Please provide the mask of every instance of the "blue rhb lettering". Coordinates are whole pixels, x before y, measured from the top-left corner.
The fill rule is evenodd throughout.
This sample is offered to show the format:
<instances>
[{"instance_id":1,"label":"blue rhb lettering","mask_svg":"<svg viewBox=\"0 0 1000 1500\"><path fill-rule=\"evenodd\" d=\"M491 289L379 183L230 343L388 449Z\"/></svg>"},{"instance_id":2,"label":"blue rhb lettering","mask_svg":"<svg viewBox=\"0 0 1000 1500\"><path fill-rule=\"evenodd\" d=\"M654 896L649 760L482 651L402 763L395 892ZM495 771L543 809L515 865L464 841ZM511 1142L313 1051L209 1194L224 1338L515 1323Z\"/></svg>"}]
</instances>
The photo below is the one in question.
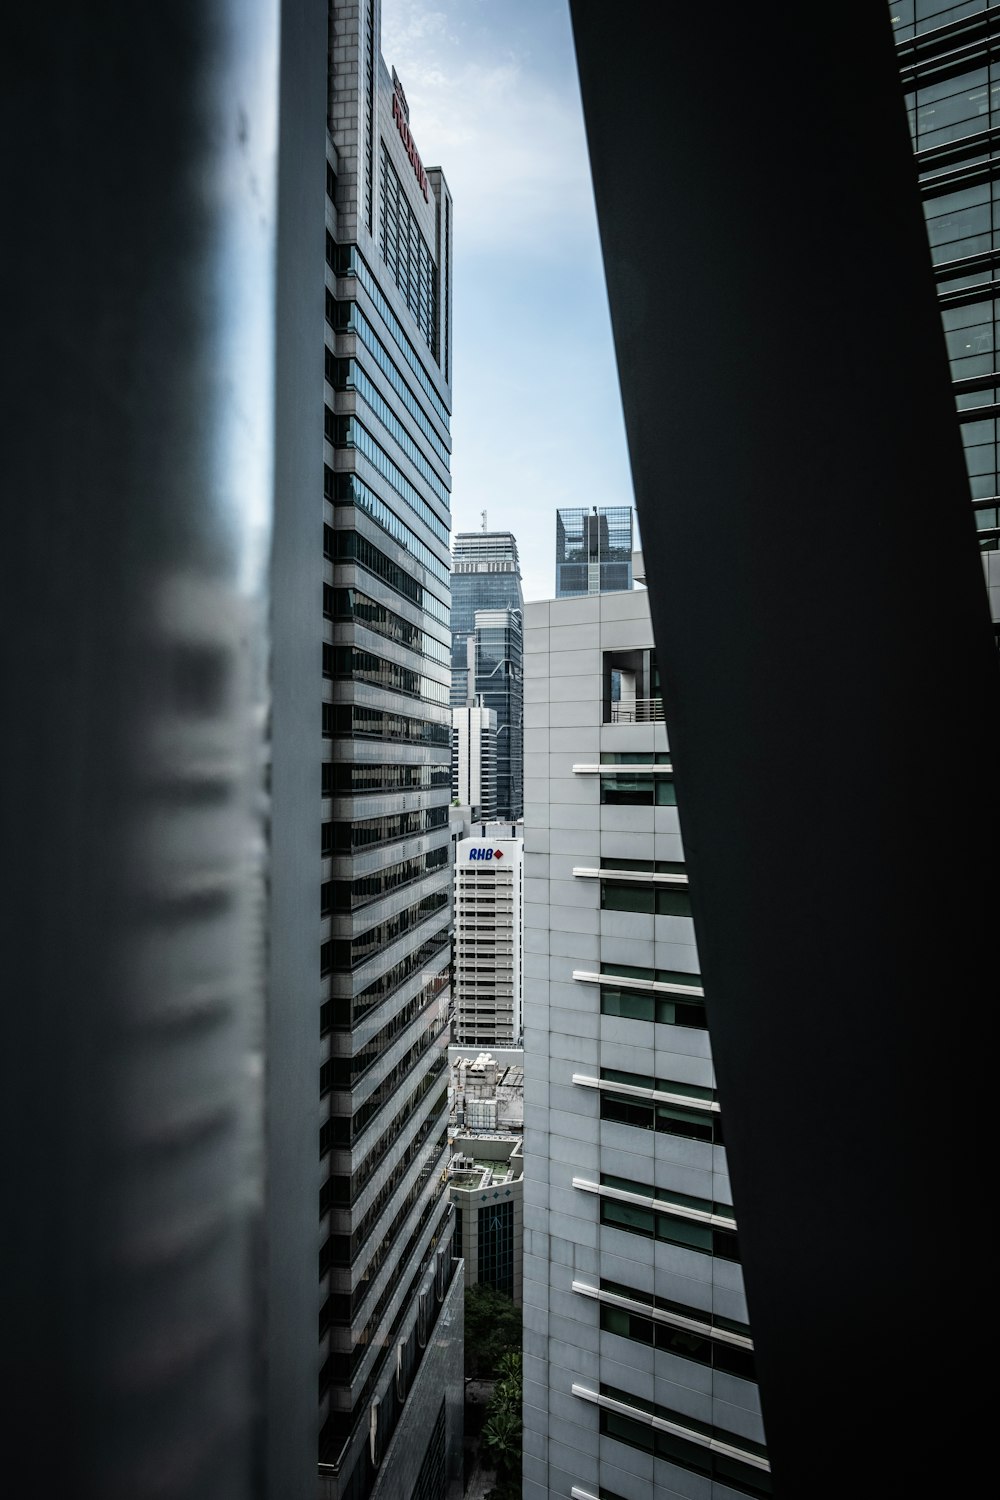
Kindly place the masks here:
<instances>
[{"instance_id":1,"label":"blue rhb lettering","mask_svg":"<svg viewBox=\"0 0 1000 1500\"><path fill-rule=\"evenodd\" d=\"M469 855L470 860L492 860L494 852L492 848L477 848L475 847L470 850Z\"/></svg>"}]
</instances>

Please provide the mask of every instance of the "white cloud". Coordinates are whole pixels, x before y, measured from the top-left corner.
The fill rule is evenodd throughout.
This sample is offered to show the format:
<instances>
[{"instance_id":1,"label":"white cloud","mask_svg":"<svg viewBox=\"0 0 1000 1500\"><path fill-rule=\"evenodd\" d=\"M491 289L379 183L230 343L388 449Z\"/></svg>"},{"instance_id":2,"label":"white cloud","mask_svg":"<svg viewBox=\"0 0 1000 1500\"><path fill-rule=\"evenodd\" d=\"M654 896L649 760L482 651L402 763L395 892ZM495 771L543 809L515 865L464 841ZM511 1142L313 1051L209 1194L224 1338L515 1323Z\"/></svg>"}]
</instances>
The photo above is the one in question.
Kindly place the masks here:
<instances>
[{"instance_id":1,"label":"white cloud","mask_svg":"<svg viewBox=\"0 0 1000 1500\"><path fill-rule=\"evenodd\" d=\"M426 165L442 165L454 197L463 252L516 250L523 258L557 259L560 244L589 226L593 218L592 196L576 79L569 56L564 69L545 72L500 40L504 37L503 6L485 7L454 0L449 9L426 10L417 0L384 0L382 50L388 64L395 66L406 90L414 136Z\"/></svg>"},{"instance_id":2,"label":"white cloud","mask_svg":"<svg viewBox=\"0 0 1000 1500\"><path fill-rule=\"evenodd\" d=\"M383 0L382 52L387 64L396 67L407 94L414 136L425 164L442 166L455 199L454 354L455 398L452 514L455 530L477 529L485 507L492 527L513 530L518 539L526 598L548 598L554 591L555 508L596 503L631 503L631 486L566 0L430 0Z\"/></svg>"}]
</instances>

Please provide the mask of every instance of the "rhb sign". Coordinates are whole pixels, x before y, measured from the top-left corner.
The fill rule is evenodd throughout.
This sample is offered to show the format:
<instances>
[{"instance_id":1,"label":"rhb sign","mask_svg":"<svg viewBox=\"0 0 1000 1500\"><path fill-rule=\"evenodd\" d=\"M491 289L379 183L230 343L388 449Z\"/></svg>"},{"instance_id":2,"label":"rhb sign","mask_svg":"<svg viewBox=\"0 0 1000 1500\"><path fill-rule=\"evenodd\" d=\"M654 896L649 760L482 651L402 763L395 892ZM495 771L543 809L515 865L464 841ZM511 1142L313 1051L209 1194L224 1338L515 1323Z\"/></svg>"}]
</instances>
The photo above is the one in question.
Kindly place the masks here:
<instances>
[{"instance_id":1,"label":"rhb sign","mask_svg":"<svg viewBox=\"0 0 1000 1500\"><path fill-rule=\"evenodd\" d=\"M472 847L469 851L469 859L473 861L485 861L502 860L504 856L503 852L500 848L482 847Z\"/></svg>"}]
</instances>

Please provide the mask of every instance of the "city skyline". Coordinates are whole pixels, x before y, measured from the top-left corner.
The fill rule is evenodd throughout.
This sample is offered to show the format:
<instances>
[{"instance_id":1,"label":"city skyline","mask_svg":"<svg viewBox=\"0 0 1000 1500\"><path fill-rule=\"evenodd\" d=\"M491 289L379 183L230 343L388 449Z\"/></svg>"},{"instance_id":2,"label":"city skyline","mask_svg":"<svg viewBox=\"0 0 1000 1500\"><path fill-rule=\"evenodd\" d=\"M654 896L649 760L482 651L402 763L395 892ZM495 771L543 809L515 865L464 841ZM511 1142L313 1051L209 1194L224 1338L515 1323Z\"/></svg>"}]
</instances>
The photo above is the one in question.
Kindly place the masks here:
<instances>
[{"instance_id":1,"label":"city skyline","mask_svg":"<svg viewBox=\"0 0 1000 1500\"><path fill-rule=\"evenodd\" d=\"M616 27L594 0L384 0L343 0L322 6L224 0L202 7L26 14L17 35L13 382L5 675L11 703L4 817L12 1036L4 1091L14 1129L5 1258L11 1427L25 1453L58 1432L83 1494L198 1500L458 1500L466 1477L462 1357L466 1273L518 1293L520 1165L449 1140L450 1087L471 1145L504 1114L524 1131L524 1500L699 1499L777 1495L974 1493L985 1404L981 1312L948 1301L979 1267L961 1208L980 1199L991 1078L980 1034L995 987L996 811L987 792L1000 754L1000 371L996 371L1000 0L894 0L890 13L864 4L787 17L767 6L717 13L638 3ZM523 882L497 828L452 805L452 366L458 401L455 533L522 543L527 598L473 610L474 665L507 679L525 803ZM641 505L649 588L556 599L553 511L583 513L589 588L594 510ZM524 1061L459 1054L486 1044L478 1025L522 995L514 929L524 902ZM464 941L475 1035L448 1046ZM597 248L568 10L573 20L604 257ZM935 1362L925 1311L952 1309Z\"/></svg>"}]
</instances>

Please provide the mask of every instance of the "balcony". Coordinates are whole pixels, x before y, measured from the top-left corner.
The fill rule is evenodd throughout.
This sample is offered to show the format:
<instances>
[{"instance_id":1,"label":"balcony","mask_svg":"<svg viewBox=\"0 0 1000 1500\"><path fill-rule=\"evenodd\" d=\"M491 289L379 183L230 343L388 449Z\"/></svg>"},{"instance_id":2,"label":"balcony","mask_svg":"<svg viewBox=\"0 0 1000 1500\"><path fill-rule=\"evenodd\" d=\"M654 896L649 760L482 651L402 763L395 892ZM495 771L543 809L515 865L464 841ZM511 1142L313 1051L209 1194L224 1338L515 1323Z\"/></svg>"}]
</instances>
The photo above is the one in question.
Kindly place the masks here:
<instances>
[{"instance_id":1,"label":"balcony","mask_svg":"<svg viewBox=\"0 0 1000 1500\"><path fill-rule=\"evenodd\" d=\"M663 722L664 717L660 678L654 651L649 647L603 651L603 723L642 724Z\"/></svg>"},{"instance_id":2,"label":"balcony","mask_svg":"<svg viewBox=\"0 0 1000 1500\"><path fill-rule=\"evenodd\" d=\"M615 701L610 704L610 716L605 719L605 723L620 724L642 724L660 722L664 721L663 697L639 698L623 701Z\"/></svg>"}]
</instances>

